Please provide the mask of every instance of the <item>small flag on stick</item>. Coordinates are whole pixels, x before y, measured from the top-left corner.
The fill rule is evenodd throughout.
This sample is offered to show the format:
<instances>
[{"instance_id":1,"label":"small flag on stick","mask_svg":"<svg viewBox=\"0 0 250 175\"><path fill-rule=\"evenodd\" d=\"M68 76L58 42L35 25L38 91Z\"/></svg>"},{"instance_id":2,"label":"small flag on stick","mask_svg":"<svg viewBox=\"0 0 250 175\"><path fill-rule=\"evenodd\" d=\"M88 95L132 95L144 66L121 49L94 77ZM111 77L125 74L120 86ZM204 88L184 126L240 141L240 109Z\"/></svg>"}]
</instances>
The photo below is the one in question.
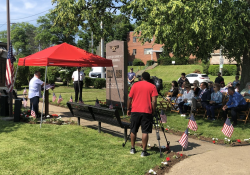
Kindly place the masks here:
<instances>
[{"instance_id":1,"label":"small flag on stick","mask_svg":"<svg viewBox=\"0 0 250 175\"><path fill-rule=\"evenodd\" d=\"M57 97L56 96L54 92L53 91L52 102L54 102L55 101Z\"/></svg>"},{"instance_id":2,"label":"small flag on stick","mask_svg":"<svg viewBox=\"0 0 250 175\"><path fill-rule=\"evenodd\" d=\"M97 107L101 107L100 106L98 99L96 98L95 106Z\"/></svg>"},{"instance_id":3,"label":"small flag on stick","mask_svg":"<svg viewBox=\"0 0 250 175\"><path fill-rule=\"evenodd\" d=\"M23 107L26 108L27 104L27 102L25 98L23 98Z\"/></svg>"},{"instance_id":4,"label":"small flag on stick","mask_svg":"<svg viewBox=\"0 0 250 175\"><path fill-rule=\"evenodd\" d=\"M26 95L27 93L26 86L23 92L23 95Z\"/></svg>"},{"instance_id":5,"label":"small flag on stick","mask_svg":"<svg viewBox=\"0 0 250 175\"><path fill-rule=\"evenodd\" d=\"M57 103L59 104L62 100L63 102L63 99L60 93Z\"/></svg>"},{"instance_id":6,"label":"small flag on stick","mask_svg":"<svg viewBox=\"0 0 250 175\"><path fill-rule=\"evenodd\" d=\"M111 104L109 107L109 109L113 109L113 105Z\"/></svg>"},{"instance_id":7,"label":"small flag on stick","mask_svg":"<svg viewBox=\"0 0 250 175\"><path fill-rule=\"evenodd\" d=\"M179 141L180 145L184 148L186 149L188 146L188 127L185 132L183 134Z\"/></svg>"},{"instance_id":8,"label":"small flag on stick","mask_svg":"<svg viewBox=\"0 0 250 175\"><path fill-rule=\"evenodd\" d=\"M34 109L33 111L33 106L32 104L31 117L32 115L35 119L36 117L36 115Z\"/></svg>"},{"instance_id":9,"label":"small flag on stick","mask_svg":"<svg viewBox=\"0 0 250 175\"><path fill-rule=\"evenodd\" d=\"M167 121L167 117L164 112L165 111L161 110L161 114L160 115L162 123L166 123Z\"/></svg>"},{"instance_id":10,"label":"small flag on stick","mask_svg":"<svg viewBox=\"0 0 250 175\"><path fill-rule=\"evenodd\" d=\"M69 102L73 102L72 94L69 101Z\"/></svg>"},{"instance_id":11,"label":"small flag on stick","mask_svg":"<svg viewBox=\"0 0 250 175\"><path fill-rule=\"evenodd\" d=\"M225 136L230 137L232 136L234 129L234 128L231 123L229 119L227 118L222 129L222 133L223 132Z\"/></svg>"},{"instance_id":12,"label":"small flag on stick","mask_svg":"<svg viewBox=\"0 0 250 175\"><path fill-rule=\"evenodd\" d=\"M194 131L197 131L198 127L194 117L192 113L190 119L188 123L188 128Z\"/></svg>"}]
</instances>

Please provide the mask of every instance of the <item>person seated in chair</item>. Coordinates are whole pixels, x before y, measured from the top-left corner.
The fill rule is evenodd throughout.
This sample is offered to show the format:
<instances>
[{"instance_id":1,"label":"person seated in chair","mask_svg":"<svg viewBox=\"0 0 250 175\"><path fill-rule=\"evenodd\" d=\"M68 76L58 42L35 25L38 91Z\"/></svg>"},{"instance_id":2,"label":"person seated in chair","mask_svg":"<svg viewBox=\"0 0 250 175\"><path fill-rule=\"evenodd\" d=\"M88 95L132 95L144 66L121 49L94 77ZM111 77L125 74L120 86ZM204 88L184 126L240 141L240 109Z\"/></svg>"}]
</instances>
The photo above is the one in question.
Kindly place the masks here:
<instances>
[{"instance_id":1,"label":"person seated in chair","mask_svg":"<svg viewBox=\"0 0 250 175\"><path fill-rule=\"evenodd\" d=\"M249 81L246 85L245 89L243 89L240 93L244 98L249 99L250 99L250 83Z\"/></svg>"},{"instance_id":2,"label":"person seated in chair","mask_svg":"<svg viewBox=\"0 0 250 175\"><path fill-rule=\"evenodd\" d=\"M226 104L222 109L223 109L223 116L224 120L226 120L229 108L230 110L231 108L231 115L233 123L233 126L236 126L237 124L237 114L238 112L247 110L248 107L246 102L242 95L238 93L236 93L233 87L229 87L228 90L229 96L229 100Z\"/></svg>"},{"instance_id":3,"label":"person seated in chair","mask_svg":"<svg viewBox=\"0 0 250 175\"><path fill-rule=\"evenodd\" d=\"M186 117L186 113L187 113L188 106L190 106L192 102L192 98L194 97L194 92L195 91L191 90L191 86L192 85L189 84L185 85L185 87L186 91L184 93L182 97L182 103L181 101L178 105L180 112L180 113L182 117Z\"/></svg>"},{"instance_id":4,"label":"person seated in chair","mask_svg":"<svg viewBox=\"0 0 250 175\"><path fill-rule=\"evenodd\" d=\"M213 120L211 121L215 120L215 109L221 108L222 106L222 100L223 96L221 92L220 91L220 85L216 83L215 83L213 88L214 90L214 91L211 95L211 100L207 106L206 105L208 120Z\"/></svg>"},{"instance_id":5,"label":"person seated in chair","mask_svg":"<svg viewBox=\"0 0 250 175\"><path fill-rule=\"evenodd\" d=\"M199 81L197 80L195 80L193 84L194 88L193 87L194 95L194 96L198 96L198 94L200 90L199 85Z\"/></svg>"},{"instance_id":6,"label":"person seated in chair","mask_svg":"<svg viewBox=\"0 0 250 175\"><path fill-rule=\"evenodd\" d=\"M176 81L172 81L172 88L168 91L173 93L171 97L171 100L174 100L177 96L179 92L178 83ZM168 94L167 98L170 99L170 97Z\"/></svg>"},{"instance_id":7,"label":"person seated in chair","mask_svg":"<svg viewBox=\"0 0 250 175\"><path fill-rule=\"evenodd\" d=\"M207 107L209 101L211 98L211 94L209 90L208 89L208 84L206 82L202 82L200 86L201 91L200 89L198 96L197 97L193 97L192 100L191 108L191 112L196 112L197 108L197 107L201 107L206 108L206 105Z\"/></svg>"},{"instance_id":8,"label":"person seated in chair","mask_svg":"<svg viewBox=\"0 0 250 175\"><path fill-rule=\"evenodd\" d=\"M213 86L214 86L213 83L213 81L209 81L208 84L208 90L209 88L211 95L214 91Z\"/></svg>"}]
</instances>

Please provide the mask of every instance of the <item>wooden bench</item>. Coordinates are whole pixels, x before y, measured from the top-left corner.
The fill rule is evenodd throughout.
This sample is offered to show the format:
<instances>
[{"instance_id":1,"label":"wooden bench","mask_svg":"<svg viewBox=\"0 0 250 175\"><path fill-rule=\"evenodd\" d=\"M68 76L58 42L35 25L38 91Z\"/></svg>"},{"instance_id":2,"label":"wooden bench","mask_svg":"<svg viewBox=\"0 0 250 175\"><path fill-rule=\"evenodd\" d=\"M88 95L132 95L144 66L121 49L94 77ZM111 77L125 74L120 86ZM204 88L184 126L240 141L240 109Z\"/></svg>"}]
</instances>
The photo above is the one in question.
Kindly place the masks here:
<instances>
[{"instance_id":1,"label":"wooden bench","mask_svg":"<svg viewBox=\"0 0 250 175\"><path fill-rule=\"evenodd\" d=\"M78 117L78 125L80 125L80 118L81 118L92 121L98 121L98 128L99 134L101 131L101 122L106 123L111 125L120 127L124 129L124 139L126 142L127 138L127 129L130 128L130 123L122 122L120 116L120 115L117 109L110 109L102 107L99 107L88 105L77 103L72 102L68 102L67 105L71 112L73 116Z\"/></svg>"}]
</instances>

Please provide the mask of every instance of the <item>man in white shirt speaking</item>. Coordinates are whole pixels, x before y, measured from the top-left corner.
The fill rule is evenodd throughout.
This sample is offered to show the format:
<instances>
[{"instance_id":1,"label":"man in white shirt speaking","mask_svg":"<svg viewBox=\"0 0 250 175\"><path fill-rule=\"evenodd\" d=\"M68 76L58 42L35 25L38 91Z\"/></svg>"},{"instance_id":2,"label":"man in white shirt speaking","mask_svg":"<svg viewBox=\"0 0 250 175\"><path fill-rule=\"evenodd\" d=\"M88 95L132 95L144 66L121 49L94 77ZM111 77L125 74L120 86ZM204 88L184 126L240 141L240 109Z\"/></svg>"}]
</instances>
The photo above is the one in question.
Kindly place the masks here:
<instances>
[{"instance_id":1,"label":"man in white shirt speaking","mask_svg":"<svg viewBox=\"0 0 250 175\"><path fill-rule=\"evenodd\" d=\"M79 102L82 102L82 90L83 86L84 74L82 70L81 72L81 67L77 67L77 70L73 72L72 77L73 82L74 82L75 98L75 102L77 102L78 100L78 96L80 90L79 101Z\"/></svg>"},{"instance_id":2,"label":"man in white shirt speaking","mask_svg":"<svg viewBox=\"0 0 250 175\"><path fill-rule=\"evenodd\" d=\"M33 109L35 112L36 116L38 116L38 110L39 98L41 98L42 97L41 92L41 86L44 86L44 82L40 80L41 74L39 71L35 71L34 76L30 81L29 84L29 90L28 97L30 100L30 109L31 111L33 105Z\"/></svg>"}]
</instances>

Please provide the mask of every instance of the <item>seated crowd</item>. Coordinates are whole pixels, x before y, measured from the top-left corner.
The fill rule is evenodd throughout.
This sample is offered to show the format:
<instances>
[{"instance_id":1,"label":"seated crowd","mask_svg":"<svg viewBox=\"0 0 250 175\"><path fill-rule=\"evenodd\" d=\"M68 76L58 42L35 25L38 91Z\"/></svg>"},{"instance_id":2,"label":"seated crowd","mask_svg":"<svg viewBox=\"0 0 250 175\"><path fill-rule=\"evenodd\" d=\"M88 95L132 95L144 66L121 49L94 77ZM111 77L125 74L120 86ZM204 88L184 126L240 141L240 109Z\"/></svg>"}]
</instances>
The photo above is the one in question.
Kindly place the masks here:
<instances>
[{"instance_id":1,"label":"seated crowd","mask_svg":"<svg viewBox=\"0 0 250 175\"><path fill-rule=\"evenodd\" d=\"M179 93L183 95L178 98L178 102L179 112L183 118L187 115L188 108L192 108L191 109L190 113L196 113L198 109L202 108L205 109L208 120L215 120L215 110L218 109L223 111L223 117L226 121L228 114L228 110L231 109L231 121L233 121L233 126L237 125L237 112L244 111L248 109L248 105L247 104L246 99L250 99L250 82L246 84L246 88L239 92L240 83L239 76L235 76L235 81L228 83L226 87L223 79L220 73L218 73L218 76L215 81L216 83L211 82L202 82L199 87L199 81L194 81L191 89L191 85L188 80L185 76L185 73L182 73L180 78L177 83L176 81L172 81L172 87L169 92L173 92L167 98L171 101L175 100ZM223 105L223 100L227 98L227 102Z\"/></svg>"}]
</instances>

